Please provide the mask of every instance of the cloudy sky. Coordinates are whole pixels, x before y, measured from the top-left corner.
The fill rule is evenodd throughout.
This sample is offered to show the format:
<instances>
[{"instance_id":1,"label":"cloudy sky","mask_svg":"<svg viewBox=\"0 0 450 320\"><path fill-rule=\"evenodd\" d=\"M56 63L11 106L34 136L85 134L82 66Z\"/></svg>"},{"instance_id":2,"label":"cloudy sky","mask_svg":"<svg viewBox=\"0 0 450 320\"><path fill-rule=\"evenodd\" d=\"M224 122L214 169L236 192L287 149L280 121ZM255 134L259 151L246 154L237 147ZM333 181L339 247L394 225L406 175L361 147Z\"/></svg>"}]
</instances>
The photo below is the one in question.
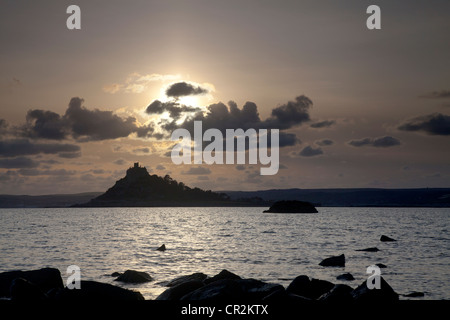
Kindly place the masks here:
<instances>
[{"instance_id":1,"label":"cloudy sky","mask_svg":"<svg viewBox=\"0 0 450 320\"><path fill-rule=\"evenodd\" d=\"M153 174L168 175L189 185L214 190L252 190L276 188L332 188L373 187L392 188L449 187L450 175L450 4L449 0L361 1L215 0L51 1L0 0L0 194L40 194L103 191L124 175L126 169L138 160ZM168 153L173 145L169 138L175 128L191 128L195 119L203 121L204 128L280 129L280 169L275 176L260 176L259 165L174 165ZM81 30L67 30L67 6L75 3L81 7ZM371 3L381 7L381 30L368 30L366 9Z\"/></svg>"}]
</instances>

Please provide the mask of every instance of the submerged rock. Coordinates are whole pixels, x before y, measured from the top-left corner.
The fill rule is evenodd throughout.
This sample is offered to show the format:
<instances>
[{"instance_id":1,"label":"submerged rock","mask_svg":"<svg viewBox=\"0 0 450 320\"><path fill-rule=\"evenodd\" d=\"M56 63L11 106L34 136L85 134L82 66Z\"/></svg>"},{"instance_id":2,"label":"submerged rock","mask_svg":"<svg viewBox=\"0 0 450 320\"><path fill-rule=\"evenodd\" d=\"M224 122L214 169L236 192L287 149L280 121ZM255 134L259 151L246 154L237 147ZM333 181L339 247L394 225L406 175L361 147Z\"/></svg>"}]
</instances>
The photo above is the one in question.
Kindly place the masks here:
<instances>
[{"instance_id":1,"label":"submerged rock","mask_svg":"<svg viewBox=\"0 0 450 320\"><path fill-rule=\"evenodd\" d=\"M143 272L132 270L127 270L113 281L117 281L129 283L142 283L152 281L153 279L150 275L145 272Z\"/></svg>"},{"instance_id":2,"label":"submerged rock","mask_svg":"<svg viewBox=\"0 0 450 320\"><path fill-rule=\"evenodd\" d=\"M318 212L314 205L308 202L302 201L292 200L288 200L290 201L278 201L273 204L269 209L264 211L264 213L316 213Z\"/></svg>"},{"instance_id":3,"label":"submerged rock","mask_svg":"<svg viewBox=\"0 0 450 320\"><path fill-rule=\"evenodd\" d=\"M342 254L339 256L333 256L325 259L320 262L319 265L324 266L328 266L345 267L345 256L346 255Z\"/></svg>"},{"instance_id":4,"label":"submerged rock","mask_svg":"<svg viewBox=\"0 0 450 320\"><path fill-rule=\"evenodd\" d=\"M356 251L371 252L376 252L381 251L376 247L372 247L368 248L355 250Z\"/></svg>"},{"instance_id":5,"label":"submerged rock","mask_svg":"<svg viewBox=\"0 0 450 320\"><path fill-rule=\"evenodd\" d=\"M389 242L398 241L394 239L384 235L383 235L380 237L380 241L385 242Z\"/></svg>"},{"instance_id":6,"label":"submerged rock","mask_svg":"<svg viewBox=\"0 0 450 320\"><path fill-rule=\"evenodd\" d=\"M407 297L423 297L426 295L422 292L418 292L414 291L415 292L412 292L408 294L405 294L402 296Z\"/></svg>"},{"instance_id":7,"label":"submerged rock","mask_svg":"<svg viewBox=\"0 0 450 320\"><path fill-rule=\"evenodd\" d=\"M338 280L352 281L355 280L355 279L351 273L346 273L341 275L340 275L335 278Z\"/></svg>"},{"instance_id":8,"label":"submerged rock","mask_svg":"<svg viewBox=\"0 0 450 320\"><path fill-rule=\"evenodd\" d=\"M288 293L315 300L325 293L329 292L335 285L332 283L324 280L320 280L312 278L312 279L305 275L301 275L294 279L289 285L286 290L287 294Z\"/></svg>"},{"instance_id":9,"label":"submerged rock","mask_svg":"<svg viewBox=\"0 0 450 320\"><path fill-rule=\"evenodd\" d=\"M377 267L382 268L386 268L388 267L384 264L382 263L379 263L375 264Z\"/></svg>"}]
</instances>

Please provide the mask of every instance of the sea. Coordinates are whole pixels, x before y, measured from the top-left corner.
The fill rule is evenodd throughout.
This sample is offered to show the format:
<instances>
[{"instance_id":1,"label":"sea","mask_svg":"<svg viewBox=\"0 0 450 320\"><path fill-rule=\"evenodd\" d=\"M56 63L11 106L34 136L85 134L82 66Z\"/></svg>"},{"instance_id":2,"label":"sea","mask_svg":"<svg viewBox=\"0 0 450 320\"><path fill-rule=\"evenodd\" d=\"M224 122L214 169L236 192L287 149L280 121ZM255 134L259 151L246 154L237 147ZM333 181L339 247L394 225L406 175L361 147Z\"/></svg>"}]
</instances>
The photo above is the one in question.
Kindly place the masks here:
<instances>
[{"instance_id":1,"label":"sea","mask_svg":"<svg viewBox=\"0 0 450 320\"><path fill-rule=\"evenodd\" d=\"M380 269L381 275L397 293L423 292L425 297L413 299L437 300L450 299L450 208L388 208L320 207L317 214L284 214L264 213L262 207L173 207L169 208L40 208L0 209L0 272L15 270L30 270L48 267L59 268L64 282L73 273L66 273L69 266L75 265L80 268L82 280L93 280L112 284L141 292L146 299L154 299L166 289L165 284L176 277L199 272L212 276L225 269L240 276L288 286L293 279L301 275L356 287L369 278L368 266L381 263L388 267ZM115 281L112 272L123 272L129 269L147 272L155 281L142 284L126 284ZM345 253L346 267L323 267L318 264L325 258ZM339 281L336 276L349 272L355 277L355 281ZM398 240L394 242L380 242L381 234ZM356 251L369 247L378 247L378 252ZM155 250L163 244L168 248L164 252Z\"/></svg>"}]
</instances>

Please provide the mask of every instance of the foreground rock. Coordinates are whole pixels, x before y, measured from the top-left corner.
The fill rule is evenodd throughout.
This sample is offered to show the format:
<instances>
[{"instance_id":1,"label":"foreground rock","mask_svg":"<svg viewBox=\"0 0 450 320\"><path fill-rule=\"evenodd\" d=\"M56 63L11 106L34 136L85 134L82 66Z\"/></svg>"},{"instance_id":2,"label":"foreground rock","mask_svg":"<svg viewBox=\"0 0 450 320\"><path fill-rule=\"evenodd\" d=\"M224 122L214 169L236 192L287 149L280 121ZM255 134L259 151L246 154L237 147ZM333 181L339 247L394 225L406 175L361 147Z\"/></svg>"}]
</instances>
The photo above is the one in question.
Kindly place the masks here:
<instances>
[{"instance_id":1,"label":"foreground rock","mask_svg":"<svg viewBox=\"0 0 450 320\"><path fill-rule=\"evenodd\" d=\"M359 286L351 292L353 299L357 302L389 302L398 301L399 296L390 286L384 279L381 275L380 278L380 289L373 288L372 290L367 287L367 281L365 281Z\"/></svg>"},{"instance_id":2,"label":"foreground rock","mask_svg":"<svg viewBox=\"0 0 450 320\"><path fill-rule=\"evenodd\" d=\"M311 203L307 202L294 200L289 200L291 201L278 201L273 204L269 209L264 211L264 213L316 213L318 212L316 208Z\"/></svg>"},{"instance_id":3,"label":"foreground rock","mask_svg":"<svg viewBox=\"0 0 450 320\"><path fill-rule=\"evenodd\" d=\"M407 297L423 297L426 295L422 292L418 292L414 291L415 292L412 292L408 294L405 294L402 296Z\"/></svg>"},{"instance_id":4,"label":"foreground rock","mask_svg":"<svg viewBox=\"0 0 450 320\"><path fill-rule=\"evenodd\" d=\"M50 268L43 268L43 269L27 271L12 271L0 273L0 297L10 297L11 286L12 286L14 280L20 278L36 286L41 292L45 293L52 289L61 289L64 287L60 272L58 269ZM19 285L26 285L23 281Z\"/></svg>"},{"instance_id":5,"label":"foreground rock","mask_svg":"<svg viewBox=\"0 0 450 320\"><path fill-rule=\"evenodd\" d=\"M318 299L322 295L330 291L335 285L332 283L324 280L320 280L312 278L312 279L305 275L301 275L294 279L291 283L286 290L287 293L293 294L313 300Z\"/></svg>"},{"instance_id":6,"label":"foreground rock","mask_svg":"<svg viewBox=\"0 0 450 320\"><path fill-rule=\"evenodd\" d=\"M25 301L29 302L34 301L42 301L48 299L47 294L42 291L38 286L22 278L17 278L12 281L10 290L10 294L11 300L16 301Z\"/></svg>"},{"instance_id":7,"label":"foreground rock","mask_svg":"<svg viewBox=\"0 0 450 320\"><path fill-rule=\"evenodd\" d=\"M383 234L380 238L380 241L383 242L389 242L398 241L394 239L384 235Z\"/></svg>"},{"instance_id":8,"label":"foreground rock","mask_svg":"<svg viewBox=\"0 0 450 320\"><path fill-rule=\"evenodd\" d=\"M150 275L145 272L143 272L132 270L127 270L122 274L117 277L114 281L118 281L128 283L143 283L152 281L153 279Z\"/></svg>"},{"instance_id":9,"label":"foreground rock","mask_svg":"<svg viewBox=\"0 0 450 320\"><path fill-rule=\"evenodd\" d=\"M104 283L93 281L84 281L82 280L80 284L81 285L81 289L71 289L65 288L54 294L54 300L65 301L83 301L87 302L104 301L130 301L145 300L141 293Z\"/></svg>"},{"instance_id":10,"label":"foreground rock","mask_svg":"<svg viewBox=\"0 0 450 320\"><path fill-rule=\"evenodd\" d=\"M181 298L196 290L205 286L205 285L202 281L196 280L192 280L181 283L180 283L166 290L157 297L156 300L160 300L177 301L181 300Z\"/></svg>"},{"instance_id":11,"label":"foreground rock","mask_svg":"<svg viewBox=\"0 0 450 320\"><path fill-rule=\"evenodd\" d=\"M318 301L330 302L334 302L345 303L353 301L353 296L352 298L351 292L354 290L350 286L342 284L337 284L328 292L319 297Z\"/></svg>"},{"instance_id":12,"label":"foreground rock","mask_svg":"<svg viewBox=\"0 0 450 320\"><path fill-rule=\"evenodd\" d=\"M218 274L210 278L208 278L204 280L205 284L207 284L221 280L237 280L242 279L241 277L229 271L224 269Z\"/></svg>"},{"instance_id":13,"label":"foreground rock","mask_svg":"<svg viewBox=\"0 0 450 320\"><path fill-rule=\"evenodd\" d=\"M333 256L325 259L320 262L319 265L324 266L343 267L345 267L345 256L346 255L342 254L339 256Z\"/></svg>"},{"instance_id":14,"label":"foreground rock","mask_svg":"<svg viewBox=\"0 0 450 320\"><path fill-rule=\"evenodd\" d=\"M187 282L195 281L202 282L209 277L205 274L201 273L192 273L194 274L179 277L170 281L165 285L168 287L173 287L181 284Z\"/></svg>"},{"instance_id":15,"label":"foreground rock","mask_svg":"<svg viewBox=\"0 0 450 320\"><path fill-rule=\"evenodd\" d=\"M284 287L278 284L266 283L258 280L250 279L225 279L213 282L189 293L182 297L181 300L188 301L201 301L218 302L241 301L256 301L261 300L275 291L284 290Z\"/></svg>"}]
</instances>

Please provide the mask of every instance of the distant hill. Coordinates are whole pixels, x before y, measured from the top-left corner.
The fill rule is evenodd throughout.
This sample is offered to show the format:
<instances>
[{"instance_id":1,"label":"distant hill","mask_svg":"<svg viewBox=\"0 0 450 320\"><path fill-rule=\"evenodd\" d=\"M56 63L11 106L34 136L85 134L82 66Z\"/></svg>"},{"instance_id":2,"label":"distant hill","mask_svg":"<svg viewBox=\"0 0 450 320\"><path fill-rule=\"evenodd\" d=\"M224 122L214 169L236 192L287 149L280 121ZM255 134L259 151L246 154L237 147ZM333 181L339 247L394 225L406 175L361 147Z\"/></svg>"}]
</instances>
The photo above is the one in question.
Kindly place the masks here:
<instances>
[{"instance_id":1,"label":"distant hill","mask_svg":"<svg viewBox=\"0 0 450 320\"><path fill-rule=\"evenodd\" d=\"M197 188L191 188L187 186L182 182L178 182L167 175L164 178L156 175L150 175L145 167L140 167L138 163L134 163L134 167L129 168L126 172L126 176L115 183L115 185L102 194L86 203L75 205L77 207L126 207L149 206L195 206L218 205L227 205L230 201L228 196L223 193L216 193L209 190L207 191Z\"/></svg>"},{"instance_id":2,"label":"distant hill","mask_svg":"<svg viewBox=\"0 0 450 320\"><path fill-rule=\"evenodd\" d=\"M408 189L377 189L278 189L255 191L222 191L229 195L232 200L245 199L253 198L268 202L273 202L283 200L297 200L310 202L317 206L364 207L450 207L450 188L430 188Z\"/></svg>"},{"instance_id":3,"label":"distant hill","mask_svg":"<svg viewBox=\"0 0 450 320\"><path fill-rule=\"evenodd\" d=\"M31 208L54 207L68 207L76 203L82 203L87 202L91 199L99 196L102 192L85 192L87 193L71 194L64 194L42 195L37 196L21 195L0 195L0 208Z\"/></svg>"}]
</instances>

